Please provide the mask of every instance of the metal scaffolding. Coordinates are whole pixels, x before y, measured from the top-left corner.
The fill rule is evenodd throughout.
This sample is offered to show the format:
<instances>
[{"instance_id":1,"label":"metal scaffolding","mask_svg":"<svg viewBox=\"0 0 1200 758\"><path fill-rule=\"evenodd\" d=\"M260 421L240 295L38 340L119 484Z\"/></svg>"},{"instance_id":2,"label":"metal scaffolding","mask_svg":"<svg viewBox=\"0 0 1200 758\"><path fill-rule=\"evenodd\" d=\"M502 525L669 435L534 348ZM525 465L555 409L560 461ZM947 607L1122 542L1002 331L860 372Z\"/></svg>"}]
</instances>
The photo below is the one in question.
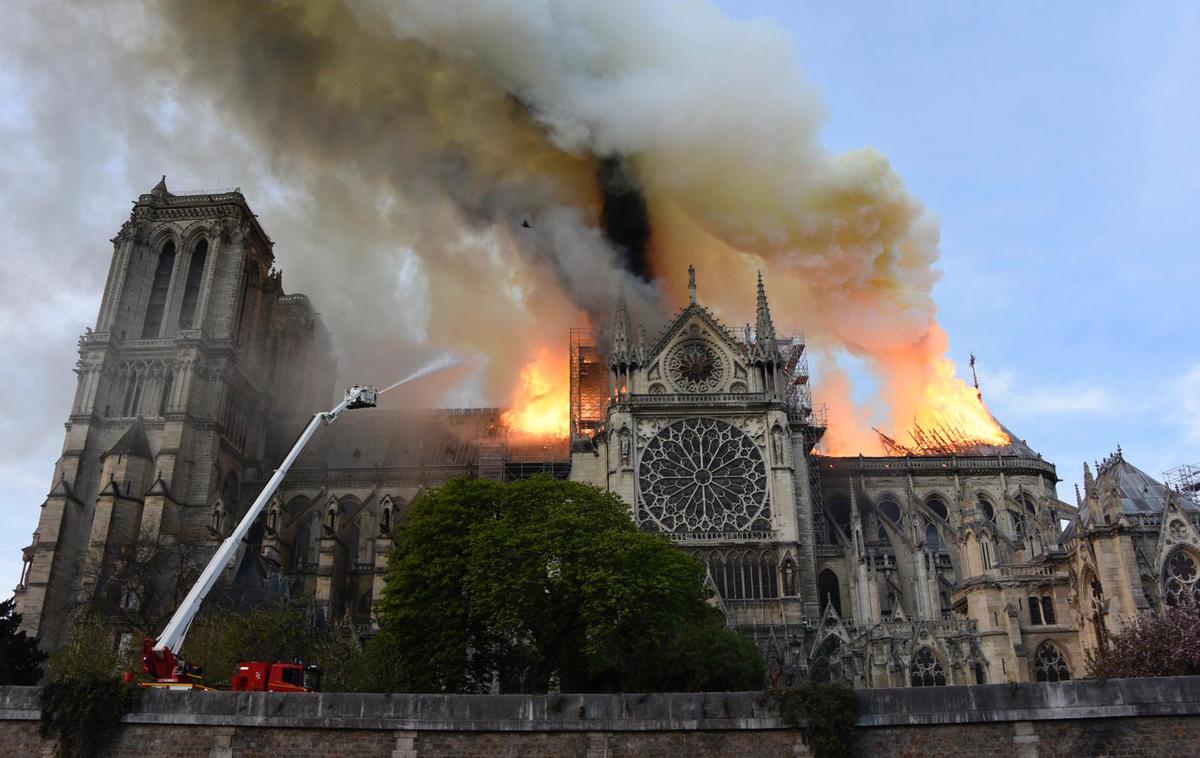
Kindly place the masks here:
<instances>
[{"instance_id":1,"label":"metal scaffolding","mask_svg":"<svg viewBox=\"0 0 1200 758\"><path fill-rule=\"evenodd\" d=\"M1164 483L1173 490L1200 504L1200 465L1194 464L1184 464L1164 472Z\"/></svg>"},{"instance_id":2,"label":"metal scaffolding","mask_svg":"<svg viewBox=\"0 0 1200 758\"><path fill-rule=\"evenodd\" d=\"M570 334L570 417L572 438L590 438L604 423L609 393L608 388L609 375L607 366L597 347L594 333L590 329L572 328Z\"/></svg>"}]
</instances>

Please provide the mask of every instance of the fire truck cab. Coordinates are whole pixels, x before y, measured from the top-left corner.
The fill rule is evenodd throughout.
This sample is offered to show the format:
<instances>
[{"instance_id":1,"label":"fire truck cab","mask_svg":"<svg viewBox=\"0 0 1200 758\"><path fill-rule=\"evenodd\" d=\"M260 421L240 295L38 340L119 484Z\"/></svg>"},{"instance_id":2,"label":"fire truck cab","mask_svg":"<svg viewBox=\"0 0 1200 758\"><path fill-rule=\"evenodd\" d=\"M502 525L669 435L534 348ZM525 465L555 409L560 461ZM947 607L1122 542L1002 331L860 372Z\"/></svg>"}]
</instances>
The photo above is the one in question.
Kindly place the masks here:
<instances>
[{"instance_id":1,"label":"fire truck cab","mask_svg":"<svg viewBox=\"0 0 1200 758\"><path fill-rule=\"evenodd\" d=\"M243 662L239 663L230 683L233 691L309 692L320 691L321 670L318 666L299 663L272 663L260 661Z\"/></svg>"}]
</instances>

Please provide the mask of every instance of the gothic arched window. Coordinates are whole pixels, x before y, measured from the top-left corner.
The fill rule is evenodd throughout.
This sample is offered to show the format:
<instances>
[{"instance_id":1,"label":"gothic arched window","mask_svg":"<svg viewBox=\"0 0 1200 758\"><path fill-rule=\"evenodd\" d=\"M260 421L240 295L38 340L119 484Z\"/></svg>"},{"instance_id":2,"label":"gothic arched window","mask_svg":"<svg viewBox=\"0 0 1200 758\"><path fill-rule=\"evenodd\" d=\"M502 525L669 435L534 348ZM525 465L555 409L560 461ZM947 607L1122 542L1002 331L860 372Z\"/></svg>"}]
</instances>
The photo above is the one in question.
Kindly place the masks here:
<instances>
[{"instance_id":1,"label":"gothic arched window","mask_svg":"<svg viewBox=\"0 0 1200 758\"><path fill-rule=\"evenodd\" d=\"M158 411L158 416L163 417L170 407L170 396L173 388L174 374L173 369L167 369L163 381L160 395Z\"/></svg>"},{"instance_id":2,"label":"gothic arched window","mask_svg":"<svg viewBox=\"0 0 1200 758\"><path fill-rule=\"evenodd\" d=\"M912 687L945 686L946 680L942 664L931 648L921 646L913 657L910 667L910 679Z\"/></svg>"},{"instance_id":3,"label":"gothic arched window","mask_svg":"<svg viewBox=\"0 0 1200 758\"><path fill-rule=\"evenodd\" d=\"M381 512L380 525L380 535L390 537L392 528L392 506L390 500L384 506Z\"/></svg>"},{"instance_id":4,"label":"gothic arched window","mask_svg":"<svg viewBox=\"0 0 1200 758\"><path fill-rule=\"evenodd\" d=\"M1036 518L1037 512L1035 503L1029 495L1022 494L1017 498L1019 503L1021 503L1024 509L1028 514L1030 518Z\"/></svg>"},{"instance_id":5,"label":"gothic arched window","mask_svg":"<svg viewBox=\"0 0 1200 758\"><path fill-rule=\"evenodd\" d=\"M1012 535L1015 540L1021 541L1025 538L1026 528L1025 519L1021 511L1011 510L1007 512L1012 525Z\"/></svg>"},{"instance_id":6,"label":"gothic arched window","mask_svg":"<svg viewBox=\"0 0 1200 758\"><path fill-rule=\"evenodd\" d=\"M901 513L900 506L892 498L885 498L880 504L880 509L889 520L896 524L900 523Z\"/></svg>"},{"instance_id":7,"label":"gothic arched window","mask_svg":"<svg viewBox=\"0 0 1200 758\"><path fill-rule=\"evenodd\" d=\"M238 311L237 326L235 330L236 340L239 344L245 342L250 332L251 324L257 303L256 293L259 283L259 273L256 265L251 262L247 261Z\"/></svg>"},{"instance_id":8,"label":"gothic arched window","mask_svg":"<svg viewBox=\"0 0 1200 758\"><path fill-rule=\"evenodd\" d=\"M948 509L941 497L934 495L925 500L927 507L943 520L948 521Z\"/></svg>"},{"instance_id":9,"label":"gothic arched window","mask_svg":"<svg viewBox=\"0 0 1200 758\"><path fill-rule=\"evenodd\" d=\"M975 683L981 685L987 683L986 672L983 665L976 661L972 666L972 670L974 675Z\"/></svg>"},{"instance_id":10,"label":"gothic arched window","mask_svg":"<svg viewBox=\"0 0 1200 758\"><path fill-rule=\"evenodd\" d=\"M202 279L208 252L208 241L202 238L197 243L193 250L187 276L181 307L178 326L184 329L192 327Z\"/></svg>"},{"instance_id":11,"label":"gothic arched window","mask_svg":"<svg viewBox=\"0 0 1200 758\"><path fill-rule=\"evenodd\" d=\"M163 313L165 306L176 254L175 242L167 241L160 252L153 280L142 332L141 339L157 339L159 335Z\"/></svg>"},{"instance_id":12,"label":"gothic arched window","mask_svg":"<svg viewBox=\"0 0 1200 758\"><path fill-rule=\"evenodd\" d=\"M809 667L809 680L813 682L826 683L833 681L832 660L839 652L841 641L836 635L830 635L821 642L814 654Z\"/></svg>"},{"instance_id":13,"label":"gothic arched window","mask_svg":"<svg viewBox=\"0 0 1200 758\"><path fill-rule=\"evenodd\" d=\"M984 495L980 494L977 497L977 506L981 514L989 522L995 523L996 517L994 508L988 499Z\"/></svg>"},{"instance_id":14,"label":"gothic arched window","mask_svg":"<svg viewBox=\"0 0 1200 758\"><path fill-rule=\"evenodd\" d=\"M1164 579L1163 598L1166 606L1175 607L1188 602L1200 603L1200 576L1195 558L1182 548L1177 548L1167 559Z\"/></svg>"},{"instance_id":15,"label":"gothic arched window","mask_svg":"<svg viewBox=\"0 0 1200 758\"><path fill-rule=\"evenodd\" d=\"M1044 622L1049 625L1053 625L1056 623L1056 619L1052 597L1048 596L1041 597L1042 615Z\"/></svg>"},{"instance_id":16,"label":"gothic arched window","mask_svg":"<svg viewBox=\"0 0 1200 758\"><path fill-rule=\"evenodd\" d=\"M1059 649L1048 641L1044 641L1037 648L1034 659L1034 672L1036 680L1040 682L1048 682L1069 681L1071 677L1070 670L1065 658Z\"/></svg>"},{"instance_id":17,"label":"gothic arched window","mask_svg":"<svg viewBox=\"0 0 1200 758\"><path fill-rule=\"evenodd\" d=\"M840 617L842 611L840 600L840 587L838 578L832 570L826 568L819 573L818 578L819 612L823 612L830 604Z\"/></svg>"},{"instance_id":18,"label":"gothic arched window","mask_svg":"<svg viewBox=\"0 0 1200 758\"><path fill-rule=\"evenodd\" d=\"M942 542L940 534L935 526L927 522L925 530L925 544L928 549L936 552L942 550Z\"/></svg>"},{"instance_id":19,"label":"gothic arched window","mask_svg":"<svg viewBox=\"0 0 1200 758\"><path fill-rule=\"evenodd\" d=\"M826 513L828 517L826 521L829 534L829 544L840 544L836 534L840 530L842 536L848 538L850 531L851 518L849 501L843 497L835 497L830 500L826 508Z\"/></svg>"}]
</instances>

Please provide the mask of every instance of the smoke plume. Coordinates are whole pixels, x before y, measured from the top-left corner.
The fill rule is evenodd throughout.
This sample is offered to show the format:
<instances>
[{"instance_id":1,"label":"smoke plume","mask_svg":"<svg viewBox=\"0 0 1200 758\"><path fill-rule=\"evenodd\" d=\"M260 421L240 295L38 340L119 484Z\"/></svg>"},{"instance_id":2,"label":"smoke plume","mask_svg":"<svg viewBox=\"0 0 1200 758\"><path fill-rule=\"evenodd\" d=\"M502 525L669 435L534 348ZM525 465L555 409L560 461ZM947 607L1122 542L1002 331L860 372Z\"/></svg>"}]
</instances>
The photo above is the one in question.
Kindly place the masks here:
<instances>
[{"instance_id":1,"label":"smoke plume","mask_svg":"<svg viewBox=\"0 0 1200 758\"><path fill-rule=\"evenodd\" d=\"M354 323L373 325L375 345L349 347L347 359L375 352L400 327L396 315L420 306L421 341L485 356L490 399L502 403L524 367L546 350L564 351L569 325L602 325L619 291L652 331L683 297L684 271L696 263L702 301L732 323L751 320L755 269L766 269L776 321L785 331L802 327L823 351L861 356L881 377L892 430L948 420L972 430L987 413L954 375L932 297L939 233L936 221L907 191L885 156L869 148L832 156L819 141L824 106L801 74L792 42L783 31L767 23L733 21L702 0L577 2L546 0L340 0L263 2L169 0L157 5L162 26L141 58L176 79L182 98L200 98L265 155L321 229L329 253L290 263L300 281L320 284L313 293L343 338L355 333ZM840 380L829 383L836 414L855 417ZM843 450L870 444L847 436L832 445ZM945 413L946 398L973 406Z\"/></svg>"}]
</instances>

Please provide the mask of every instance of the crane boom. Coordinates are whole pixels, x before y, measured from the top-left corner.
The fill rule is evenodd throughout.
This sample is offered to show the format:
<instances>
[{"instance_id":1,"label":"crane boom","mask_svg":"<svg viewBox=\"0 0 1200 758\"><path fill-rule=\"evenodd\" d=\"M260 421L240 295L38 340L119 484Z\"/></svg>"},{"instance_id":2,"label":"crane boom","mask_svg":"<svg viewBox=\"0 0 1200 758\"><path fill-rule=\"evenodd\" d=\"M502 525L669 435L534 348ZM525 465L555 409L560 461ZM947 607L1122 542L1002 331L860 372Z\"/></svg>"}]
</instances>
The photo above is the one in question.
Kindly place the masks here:
<instances>
[{"instance_id":1,"label":"crane boom","mask_svg":"<svg viewBox=\"0 0 1200 758\"><path fill-rule=\"evenodd\" d=\"M343 401L329 411L315 414L283 461L229 536L224 540L160 635L154 642L152 652L159 659L172 658L181 648L190 627L205 598L257 518L278 489L287 473L320 426L331 423L346 409L376 406L378 391L372 386L355 386L348 390Z\"/></svg>"}]
</instances>

